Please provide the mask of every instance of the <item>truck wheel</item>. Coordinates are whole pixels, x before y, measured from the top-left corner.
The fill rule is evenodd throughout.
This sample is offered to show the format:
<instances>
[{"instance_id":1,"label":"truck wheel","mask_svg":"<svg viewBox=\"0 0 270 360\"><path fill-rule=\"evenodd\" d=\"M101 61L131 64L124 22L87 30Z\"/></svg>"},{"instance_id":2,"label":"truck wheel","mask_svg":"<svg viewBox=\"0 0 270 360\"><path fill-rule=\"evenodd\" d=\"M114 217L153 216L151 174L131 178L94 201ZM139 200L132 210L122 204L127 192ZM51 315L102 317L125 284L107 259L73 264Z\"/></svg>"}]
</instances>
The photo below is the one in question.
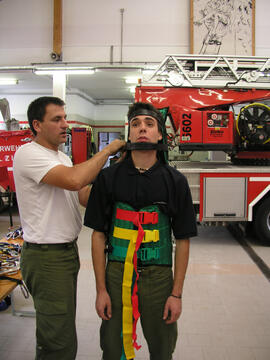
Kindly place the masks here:
<instances>
[{"instance_id":1,"label":"truck wheel","mask_svg":"<svg viewBox=\"0 0 270 360\"><path fill-rule=\"evenodd\" d=\"M270 198L268 198L262 202L257 209L255 216L254 223L254 227L255 233L258 238L264 242L268 242L267 243L270 247Z\"/></svg>"}]
</instances>

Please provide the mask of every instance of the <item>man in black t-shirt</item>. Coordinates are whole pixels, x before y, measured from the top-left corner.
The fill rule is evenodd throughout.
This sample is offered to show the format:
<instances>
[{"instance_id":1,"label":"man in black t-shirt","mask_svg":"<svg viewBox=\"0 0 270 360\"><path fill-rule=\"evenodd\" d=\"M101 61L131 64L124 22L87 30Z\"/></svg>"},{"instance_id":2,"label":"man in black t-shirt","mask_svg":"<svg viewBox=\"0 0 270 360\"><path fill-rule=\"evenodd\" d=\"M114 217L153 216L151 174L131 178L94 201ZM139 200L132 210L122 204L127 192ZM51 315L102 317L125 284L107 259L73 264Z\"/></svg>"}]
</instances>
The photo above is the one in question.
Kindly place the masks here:
<instances>
[{"instance_id":1,"label":"man in black t-shirt","mask_svg":"<svg viewBox=\"0 0 270 360\"><path fill-rule=\"evenodd\" d=\"M171 360L177 338L177 322L182 310L182 292L189 254L189 238L197 234L196 224L192 201L186 178L179 172L166 164L163 152L165 147L162 142L165 132L164 120L160 112L149 103L136 103L130 107L128 114L129 126L129 145L126 158L122 161L101 171L92 188L85 216L85 225L93 228L92 243L92 255L97 287L96 310L102 321L100 333L104 360L135 359L134 348L139 349L136 339L136 324L139 316L148 346L151 360ZM176 239L174 266L174 272L172 272L172 246L171 231Z\"/></svg>"}]
</instances>

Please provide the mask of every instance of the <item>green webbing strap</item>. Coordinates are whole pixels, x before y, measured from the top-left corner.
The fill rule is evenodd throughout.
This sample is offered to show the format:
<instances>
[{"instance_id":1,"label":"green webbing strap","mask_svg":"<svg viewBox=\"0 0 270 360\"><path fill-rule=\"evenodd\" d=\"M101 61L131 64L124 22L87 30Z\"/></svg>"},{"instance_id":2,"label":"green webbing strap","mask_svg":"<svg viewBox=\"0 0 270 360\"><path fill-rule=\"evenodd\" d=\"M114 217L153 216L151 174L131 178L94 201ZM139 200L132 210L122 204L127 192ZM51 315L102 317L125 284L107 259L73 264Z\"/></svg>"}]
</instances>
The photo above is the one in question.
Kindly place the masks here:
<instances>
[{"instance_id":1,"label":"green webbing strap","mask_svg":"<svg viewBox=\"0 0 270 360\"><path fill-rule=\"evenodd\" d=\"M150 260L155 259L159 259L160 251L160 249L158 248L140 248L138 251L138 258L142 261Z\"/></svg>"},{"instance_id":2,"label":"green webbing strap","mask_svg":"<svg viewBox=\"0 0 270 360\"><path fill-rule=\"evenodd\" d=\"M159 259L160 253L160 249L158 248L140 248L137 255L139 260L143 261L155 259ZM117 256L122 258L126 258L127 248L122 247L118 246L113 246L113 253L112 251L113 256Z\"/></svg>"}]
</instances>

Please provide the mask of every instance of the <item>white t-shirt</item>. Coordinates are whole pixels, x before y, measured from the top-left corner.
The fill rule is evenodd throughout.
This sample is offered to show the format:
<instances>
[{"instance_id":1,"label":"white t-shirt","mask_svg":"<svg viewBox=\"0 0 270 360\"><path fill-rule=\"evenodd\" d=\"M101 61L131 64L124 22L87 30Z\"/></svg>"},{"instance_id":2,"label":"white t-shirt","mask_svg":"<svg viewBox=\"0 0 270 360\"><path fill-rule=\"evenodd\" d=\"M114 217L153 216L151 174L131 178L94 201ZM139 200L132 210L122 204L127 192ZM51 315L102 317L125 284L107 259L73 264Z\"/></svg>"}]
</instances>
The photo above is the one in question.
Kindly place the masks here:
<instances>
[{"instance_id":1,"label":"white t-shirt","mask_svg":"<svg viewBox=\"0 0 270 360\"><path fill-rule=\"evenodd\" d=\"M24 234L24 240L28 242L37 243L63 243L72 241L77 237L81 229L82 225L81 215L79 209L78 192L65 190L58 187L52 186L41 182L42 178L46 175L48 171L58 165L72 166L71 160L62 152L48 149L33 141L20 147L16 152L14 158L13 168L17 199L18 203L21 222Z\"/></svg>"}]
</instances>

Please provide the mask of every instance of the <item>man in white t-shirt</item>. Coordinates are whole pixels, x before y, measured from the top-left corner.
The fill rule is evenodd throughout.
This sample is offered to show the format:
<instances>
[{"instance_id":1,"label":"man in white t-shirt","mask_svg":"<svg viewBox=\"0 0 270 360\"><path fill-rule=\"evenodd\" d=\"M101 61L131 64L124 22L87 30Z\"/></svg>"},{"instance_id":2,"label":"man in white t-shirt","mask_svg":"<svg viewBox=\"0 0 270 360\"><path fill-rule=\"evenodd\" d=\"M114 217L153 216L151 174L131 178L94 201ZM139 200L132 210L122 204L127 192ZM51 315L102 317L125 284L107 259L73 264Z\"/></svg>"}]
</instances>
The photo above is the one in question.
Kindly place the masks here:
<instances>
[{"instance_id":1,"label":"man in white t-shirt","mask_svg":"<svg viewBox=\"0 0 270 360\"><path fill-rule=\"evenodd\" d=\"M75 322L77 277L80 266L76 241L82 225L79 204L86 206L90 190L89 184L93 181L106 162L109 156L116 153L126 142L119 140L115 140L86 162L73 166L69 158L62 152L58 150L59 145L66 142L66 131L68 127L63 101L55 97L42 97L33 101L29 106L27 115L30 127L34 135L34 140L18 149L15 155L13 164L16 193L24 236L24 244L21 257L21 267L23 278L33 298L36 311L36 335L37 339L36 354L36 360L75 360L77 350L77 340Z\"/></svg>"}]
</instances>

